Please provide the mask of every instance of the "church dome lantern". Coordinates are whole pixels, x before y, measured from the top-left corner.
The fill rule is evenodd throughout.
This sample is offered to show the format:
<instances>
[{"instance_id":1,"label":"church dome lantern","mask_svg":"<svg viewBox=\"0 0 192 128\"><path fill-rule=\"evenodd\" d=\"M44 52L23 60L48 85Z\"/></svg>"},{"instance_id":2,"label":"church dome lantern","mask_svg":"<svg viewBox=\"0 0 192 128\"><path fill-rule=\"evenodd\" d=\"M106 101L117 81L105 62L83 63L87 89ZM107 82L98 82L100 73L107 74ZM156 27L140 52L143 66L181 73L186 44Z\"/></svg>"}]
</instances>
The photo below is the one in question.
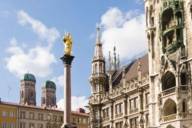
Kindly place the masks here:
<instances>
[{"instance_id":1,"label":"church dome lantern","mask_svg":"<svg viewBox=\"0 0 192 128\"><path fill-rule=\"evenodd\" d=\"M34 75L30 73L26 73L25 75L24 73L23 79L22 77L21 81L31 81L36 83L36 79Z\"/></svg>"},{"instance_id":2,"label":"church dome lantern","mask_svg":"<svg viewBox=\"0 0 192 128\"><path fill-rule=\"evenodd\" d=\"M54 82L49 80L48 79L45 83L45 88L56 89L56 86Z\"/></svg>"}]
</instances>

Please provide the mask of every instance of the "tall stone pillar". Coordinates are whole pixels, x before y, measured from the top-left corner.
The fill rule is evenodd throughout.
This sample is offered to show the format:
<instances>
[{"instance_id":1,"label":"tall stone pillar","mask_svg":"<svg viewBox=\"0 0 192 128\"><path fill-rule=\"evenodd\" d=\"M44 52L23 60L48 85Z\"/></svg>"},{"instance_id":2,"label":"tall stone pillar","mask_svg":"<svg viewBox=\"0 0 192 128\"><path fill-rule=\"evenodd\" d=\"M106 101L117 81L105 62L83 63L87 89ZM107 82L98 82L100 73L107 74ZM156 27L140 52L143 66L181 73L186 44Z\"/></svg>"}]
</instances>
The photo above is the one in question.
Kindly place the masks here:
<instances>
[{"instance_id":1,"label":"tall stone pillar","mask_svg":"<svg viewBox=\"0 0 192 128\"><path fill-rule=\"evenodd\" d=\"M64 119L63 117L64 121L64 126L68 126L70 124L71 106L71 64L74 57L74 56L69 55L65 55L60 59L63 61L64 65Z\"/></svg>"},{"instance_id":2,"label":"tall stone pillar","mask_svg":"<svg viewBox=\"0 0 192 128\"><path fill-rule=\"evenodd\" d=\"M65 52L63 57L61 57L62 62L63 60L64 68L64 113L63 120L64 122L61 128L76 128L76 126L72 125L70 121L71 119L71 65L74 58L75 57L71 55L72 49L72 38L70 34L69 33L65 33L67 34L65 35L63 40L65 45L65 50L64 50Z\"/></svg>"}]
</instances>

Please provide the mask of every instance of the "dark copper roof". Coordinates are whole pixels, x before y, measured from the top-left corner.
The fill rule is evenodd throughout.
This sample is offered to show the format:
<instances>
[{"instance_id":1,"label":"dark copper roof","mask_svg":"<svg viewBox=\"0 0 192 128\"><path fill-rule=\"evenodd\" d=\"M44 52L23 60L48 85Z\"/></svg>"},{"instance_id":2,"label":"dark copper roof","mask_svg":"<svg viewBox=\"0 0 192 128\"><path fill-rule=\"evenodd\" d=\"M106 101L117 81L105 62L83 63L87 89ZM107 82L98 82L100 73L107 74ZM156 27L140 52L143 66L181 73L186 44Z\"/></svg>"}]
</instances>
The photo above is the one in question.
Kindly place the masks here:
<instances>
[{"instance_id":1,"label":"dark copper roof","mask_svg":"<svg viewBox=\"0 0 192 128\"><path fill-rule=\"evenodd\" d=\"M147 54L143 56L142 57L135 60L134 60L125 67L122 68L115 72L114 73L112 77L112 81L113 85L114 86L118 85L121 81L122 80L122 76L123 70L125 70L126 76L125 76L127 81L134 79L138 77L138 67L140 62L141 67L141 71L142 75L148 74L149 72L148 58L148 54Z\"/></svg>"},{"instance_id":2,"label":"dark copper roof","mask_svg":"<svg viewBox=\"0 0 192 128\"><path fill-rule=\"evenodd\" d=\"M148 54L147 54L142 57L136 60L135 61L131 66L127 72L126 75L126 79L129 80L133 79L138 77L138 67L140 62L141 66L141 71L142 75L148 74L149 72L148 58Z\"/></svg>"}]
</instances>

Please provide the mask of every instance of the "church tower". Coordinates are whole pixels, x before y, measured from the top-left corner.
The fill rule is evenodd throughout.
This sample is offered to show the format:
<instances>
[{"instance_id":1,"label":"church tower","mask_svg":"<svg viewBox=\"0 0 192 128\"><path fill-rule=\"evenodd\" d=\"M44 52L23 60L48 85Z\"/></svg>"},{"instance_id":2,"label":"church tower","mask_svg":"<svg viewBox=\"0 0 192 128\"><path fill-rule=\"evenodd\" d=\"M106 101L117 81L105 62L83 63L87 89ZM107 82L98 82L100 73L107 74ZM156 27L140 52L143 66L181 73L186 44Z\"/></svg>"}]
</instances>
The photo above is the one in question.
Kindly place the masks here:
<instances>
[{"instance_id":1,"label":"church tower","mask_svg":"<svg viewBox=\"0 0 192 128\"><path fill-rule=\"evenodd\" d=\"M103 55L102 49L102 45L100 37L100 28L98 27L97 29L97 33L95 49L93 58L92 63L92 72L90 77L91 89L92 93L91 95L89 105L90 103L90 108L91 128L101 128L101 106L102 108L100 101L101 103L101 98L103 94L106 89L106 85L107 77L105 70L105 59Z\"/></svg>"},{"instance_id":2,"label":"church tower","mask_svg":"<svg viewBox=\"0 0 192 128\"><path fill-rule=\"evenodd\" d=\"M149 128L188 128L192 126L192 90L191 79L192 47L192 4L190 0L145 0L146 23L147 29L148 48L149 64L149 80L150 90L149 113Z\"/></svg>"},{"instance_id":3,"label":"church tower","mask_svg":"<svg viewBox=\"0 0 192 128\"><path fill-rule=\"evenodd\" d=\"M35 88L36 80L34 75L29 73L28 73L24 74L24 75L20 82L20 104L25 105L34 105L35 107L36 103L36 93Z\"/></svg>"},{"instance_id":4,"label":"church tower","mask_svg":"<svg viewBox=\"0 0 192 128\"><path fill-rule=\"evenodd\" d=\"M51 107L49 108L54 107L56 107L56 87L55 83L49 80L48 79L45 83L45 84L42 88L42 95L41 102L41 106L46 107Z\"/></svg>"}]
</instances>

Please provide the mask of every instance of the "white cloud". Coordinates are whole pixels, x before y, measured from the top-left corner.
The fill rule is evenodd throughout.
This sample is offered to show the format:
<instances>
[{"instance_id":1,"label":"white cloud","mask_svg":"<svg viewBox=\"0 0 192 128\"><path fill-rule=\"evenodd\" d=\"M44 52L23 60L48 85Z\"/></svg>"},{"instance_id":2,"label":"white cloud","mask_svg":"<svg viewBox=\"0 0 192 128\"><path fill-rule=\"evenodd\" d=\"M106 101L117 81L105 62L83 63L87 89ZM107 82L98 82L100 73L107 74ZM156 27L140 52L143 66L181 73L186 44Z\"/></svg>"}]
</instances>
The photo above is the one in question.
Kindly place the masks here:
<instances>
[{"instance_id":1,"label":"white cloud","mask_svg":"<svg viewBox=\"0 0 192 128\"><path fill-rule=\"evenodd\" d=\"M117 27L121 25L124 21L125 20L123 16L123 13L117 8L113 8L109 9L103 16L102 14L101 20L101 24L105 26L103 27L109 28L113 27Z\"/></svg>"},{"instance_id":2,"label":"white cloud","mask_svg":"<svg viewBox=\"0 0 192 128\"><path fill-rule=\"evenodd\" d=\"M120 55L120 59L123 60L129 59L138 54L146 50L147 46L145 32L145 18L144 14L139 13L139 11L137 10L125 12L123 12L117 8L110 8L107 12L102 15L101 20L101 25L104 29L102 33L102 38L104 50L104 54L107 58L109 50L112 50L114 45L117 47L117 51Z\"/></svg>"},{"instance_id":3,"label":"white cloud","mask_svg":"<svg viewBox=\"0 0 192 128\"><path fill-rule=\"evenodd\" d=\"M55 77L51 80L55 82L57 86L59 86L63 87L63 82L64 84L63 80L64 82L64 75L59 75L61 76Z\"/></svg>"},{"instance_id":4,"label":"white cloud","mask_svg":"<svg viewBox=\"0 0 192 128\"><path fill-rule=\"evenodd\" d=\"M52 70L51 69L51 64L52 64L57 61L56 60L54 55L51 51L53 43L58 39L60 35L58 30L55 28L49 28L39 20L35 19L26 13L26 12L22 10L17 12L18 21L22 26L32 28L33 32L37 34L39 38L36 40L37 44L32 46L28 46L26 41L26 43L22 43L13 38L10 41L10 45L7 49L8 56L6 58L6 66L9 71L19 77L20 77L25 73L27 72L34 73L34 75L41 77L45 77L50 74L51 74ZM43 46L42 45L42 44L47 44Z\"/></svg>"},{"instance_id":5,"label":"white cloud","mask_svg":"<svg viewBox=\"0 0 192 128\"><path fill-rule=\"evenodd\" d=\"M53 54L45 47L36 46L36 47L29 49L26 51L20 46L18 44L16 39L14 37L10 42L11 45L10 46L7 50L9 57L6 58L7 65L6 66L9 71L19 77L21 77L24 73L28 72L33 73L38 76L43 77L44 77L50 74L51 72L51 67L50 69L51 64L55 62L55 58Z\"/></svg>"},{"instance_id":6,"label":"white cloud","mask_svg":"<svg viewBox=\"0 0 192 128\"><path fill-rule=\"evenodd\" d=\"M84 96L72 96L71 102L72 106L71 107L73 111L75 111L79 108L84 108L85 110L88 109L84 107L88 105L88 99ZM58 108L63 109L64 109L64 99L62 99L58 101L57 104Z\"/></svg>"},{"instance_id":7,"label":"white cloud","mask_svg":"<svg viewBox=\"0 0 192 128\"><path fill-rule=\"evenodd\" d=\"M18 18L18 22L23 26L29 26L39 37L41 39L48 42L49 43L55 42L56 38L57 40L60 35L56 28L52 27L54 28L47 28L42 22L31 17L25 12L26 11L21 10L19 12L18 10L17 16Z\"/></svg>"}]
</instances>

